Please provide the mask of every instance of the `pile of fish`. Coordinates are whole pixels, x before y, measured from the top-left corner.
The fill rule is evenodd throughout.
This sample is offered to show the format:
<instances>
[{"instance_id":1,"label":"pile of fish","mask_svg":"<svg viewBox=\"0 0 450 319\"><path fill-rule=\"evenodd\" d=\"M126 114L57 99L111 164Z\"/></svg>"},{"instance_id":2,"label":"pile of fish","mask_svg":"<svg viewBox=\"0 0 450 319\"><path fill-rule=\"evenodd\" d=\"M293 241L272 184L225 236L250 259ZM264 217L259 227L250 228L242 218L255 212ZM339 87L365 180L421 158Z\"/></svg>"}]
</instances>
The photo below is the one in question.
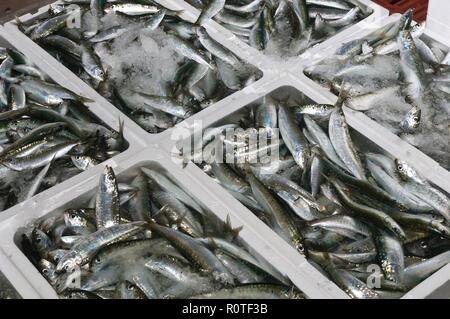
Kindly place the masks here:
<instances>
[{"instance_id":1,"label":"pile of fish","mask_svg":"<svg viewBox=\"0 0 450 319\"><path fill-rule=\"evenodd\" d=\"M147 131L151 133L159 133L238 90L257 80L262 75L258 70L241 61L237 56L209 36L204 27L190 23L178 17L179 11L172 11L150 1L119 1L102 1L66 0L61 4L52 6L47 17L27 25L17 22L22 31L39 44Z\"/></svg>"},{"instance_id":2,"label":"pile of fish","mask_svg":"<svg viewBox=\"0 0 450 319\"><path fill-rule=\"evenodd\" d=\"M122 130L117 132L106 127L94 116L84 104L90 100L54 83L21 53L12 48L0 48L0 212L93 166L123 151L127 146Z\"/></svg>"},{"instance_id":3,"label":"pile of fish","mask_svg":"<svg viewBox=\"0 0 450 319\"><path fill-rule=\"evenodd\" d=\"M342 45L334 56L306 69L304 73L337 93L343 87L350 95L345 104L350 108L361 111L437 161L446 169L450 169L450 149L448 145L450 138L450 56L442 46L422 36L425 29L425 23L411 24L412 14L411 10L404 14L400 20L364 38L351 41Z\"/></svg>"},{"instance_id":4,"label":"pile of fish","mask_svg":"<svg viewBox=\"0 0 450 319\"><path fill-rule=\"evenodd\" d=\"M345 96L341 95L336 105L327 105L300 103L296 100L267 96L247 113L239 113L240 125L227 124L205 132L201 143L197 143L192 155L184 155L186 159L193 159L208 174L277 233L307 258L353 298L398 298L450 261L450 198L423 178L406 162L382 154L363 152L352 139L342 108ZM269 135L269 140L255 148L249 141L257 141L260 135ZM274 159L268 149L273 150L279 149L279 157ZM224 152L217 158L217 146L223 146ZM279 131L281 138L276 138Z\"/></svg>"},{"instance_id":5,"label":"pile of fish","mask_svg":"<svg viewBox=\"0 0 450 319\"><path fill-rule=\"evenodd\" d=\"M113 169L107 166L101 176L98 188L91 200L84 206L68 209L43 219L33 228L22 236L22 249L62 298L123 298L127 299L162 298L299 298L303 295L285 284L286 279L250 254L238 244L237 236L240 230L232 228L229 219L226 224L209 217L204 209L160 170L141 167L128 183L117 182Z\"/></svg>"},{"instance_id":6,"label":"pile of fish","mask_svg":"<svg viewBox=\"0 0 450 319\"><path fill-rule=\"evenodd\" d=\"M20 299L20 295L16 292L10 283L1 272L0 274L0 299Z\"/></svg>"},{"instance_id":7,"label":"pile of fish","mask_svg":"<svg viewBox=\"0 0 450 319\"><path fill-rule=\"evenodd\" d=\"M247 1L235 0L212 0L208 1L196 0L187 0L190 4L202 10L197 23L202 24L213 17L219 23L242 40L258 50L264 50L270 54L285 56L296 56L302 53L308 48L329 38L345 27L349 26L371 14L371 9L361 6L358 1L348 0L254 0Z\"/></svg>"}]
</instances>

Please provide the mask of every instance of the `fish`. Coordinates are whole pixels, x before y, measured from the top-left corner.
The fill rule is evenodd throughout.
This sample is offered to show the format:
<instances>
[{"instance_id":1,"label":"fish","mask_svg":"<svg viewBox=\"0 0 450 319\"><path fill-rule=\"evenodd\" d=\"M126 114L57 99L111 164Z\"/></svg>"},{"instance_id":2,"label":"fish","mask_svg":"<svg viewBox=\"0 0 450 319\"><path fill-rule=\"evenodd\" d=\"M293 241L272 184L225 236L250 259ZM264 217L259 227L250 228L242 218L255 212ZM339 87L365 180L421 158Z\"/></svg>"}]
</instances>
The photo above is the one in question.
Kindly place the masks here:
<instances>
[{"instance_id":1,"label":"fish","mask_svg":"<svg viewBox=\"0 0 450 319\"><path fill-rule=\"evenodd\" d=\"M449 251L443 253L433 257L427 260L410 266L405 268L404 275L405 276L404 281L406 286L411 288L418 284L424 279L444 266L449 263L450 253Z\"/></svg>"},{"instance_id":2,"label":"fish","mask_svg":"<svg viewBox=\"0 0 450 319\"><path fill-rule=\"evenodd\" d=\"M221 60L229 64L234 67L238 67L240 63L238 59L234 54L217 42L211 38L207 32L204 27L197 27L197 32L198 38L200 42L212 55L217 56Z\"/></svg>"},{"instance_id":3,"label":"fish","mask_svg":"<svg viewBox=\"0 0 450 319\"><path fill-rule=\"evenodd\" d=\"M184 10L173 10L147 1L136 3L127 3L93 0L61 3L58 8L61 12L55 18L70 12L73 4L77 6L76 12L81 12L81 19L76 18L72 23L55 27L50 32L34 38L36 42L118 108L147 131L156 134L174 126L181 119L185 119L260 78L263 74L248 64L210 37L202 25L216 16L219 11L223 9L225 1L211 1L204 9L197 24L183 19L179 14ZM149 90L136 84L142 80L140 72L131 72L128 80L124 81L132 68L142 68L153 64L159 67L153 67L144 75L155 78L156 74L167 73L167 80ZM172 60L175 65L187 65L197 71L187 76L186 72L178 74L171 68L156 69ZM20 81L16 78L10 76L9 66L15 58L23 64L23 59L16 54L11 54L14 58L8 59L3 63L4 77L11 81ZM62 102L60 97L36 95L35 100L39 103L45 102L60 106ZM30 29L20 22L19 27L28 35L40 27L39 23ZM162 52L170 52L170 54L158 54L148 60L144 55L155 54L154 45L160 46ZM166 40L150 43L157 38L159 33ZM135 55L129 59L124 56L126 52ZM32 72L31 67L17 70ZM0 107L3 95L0 84ZM118 72L119 65L123 65L123 72ZM43 23L49 22L50 18L45 17ZM65 105L61 112L68 112ZM120 46L128 48L120 51ZM142 98L141 93L149 95ZM117 23L105 23L113 20ZM173 76L175 81L168 80ZM127 91L132 93L122 94Z\"/></svg>"},{"instance_id":4,"label":"fish","mask_svg":"<svg viewBox=\"0 0 450 319\"><path fill-rule=\"evenodd\" d=\"M401 203L406 207L412 210L419 212L428 212L432 210L430 206L425 203L419 198L407 191L400 183L383 171L380 167L370 161L367 161L368 167L372 175L376 181L379 185L393 196Z\"/></svg>"},{"instance_id":5,"label":"fish","mask_svg":"<svg viewBox=\"0 0 450 319\"><path fill-rule=\"evenodd\" d=\"M380 297L378 293L374 290L370 288L362 281L355 277L347 271L342 269L334 269L330 266L328 271L332 277L342 289L344 289L352 298L365 299L379 299Z\"/></svg>"},{"instance_id":6,"label":"fish","mask_svg":"<svg viewBox=\"0 0 450 319\"><path fill-rule=\"evenodd\" d=\"M390 231L401 239L407 238L404 231L401 227L394 219L384 212L355 202L346 194L344 187L341 183L334 179L330 179L331 182L335 188L340 199L347 205L357 212L360 217L370 221Z\"/></svg>"},{"instance_id":7,"label":"fish","mask_svg":"<svg viewBox=\"0 0 450 319\"><path fill-rule=\"evenodd\" d=\"M444 238L439 235L433 235L423 239L419 239L415 241L405 244L404 247L405 251L407 254L423 258L430 258L440 254L448 250L450 243L450 239Z\"/></svg>"},{"instance_id":8,"label":"fish","mask_svg":"<svg viewBox=\"0 0 450 319\"><path fill-rule=\"evenodd\" d=\"M130 16L138 16L158 13L160 9L159 7L152 5L148 5L137 3L113 3L111 4L107 4L104 9L104 13L111 13L111 12L124 14Z\"/></svg>"},{"instance_id":9,"label":"fish","mask_svg":"<svg viewBox=\"0 0 450 319\"><path fill-rule=\"evenodd\" d=\"M306 115L304 117L304 121L308 130L312 137L318 144L325 154L337 165L347 171L347 167L344 163L336 153L335 149L330 139L317 123L312 119Z\"/></svg>"},{"instance_id":10,"label":"fish","mask_svg":"<svg viewBox=\"0 0 450 319\"><path fill-rule=\"evenodd\" d=\"M110 166L106 166L102 175L100 178L100 184L99 190L96 197L95 208L97 227L97 229L101 229L119 225L120 219L119 196L116 178L113 170Z\"/></svg>"},{"instance_id":11,"label":"fish","mask_svg":"<svg viewBox=\"0 0 450 319\"><path fill-rule=\"evenodd\" d=\"M316 220L311 222L308 226L314 227L318 227L341 234L342 235L351 238L356 238L355 235L370 237L372 233L368 226L356 218L350 216L342 215L337 214L339 215L335 215L321 219Z\"/></svg>"},{"instance_id":12,"label":"fish","mask_svg":"<svg viewBox=\"0 0 450 319\"><path fill-rule=\"evenodd\" d=\"M81 63L85 71L90 77L101 82L104 81L105 77L105 72L103 69L103 67L98 60L98 57L96 57L94 52L89 48L85 45L83 46L82 44L81 49Z\"/></svg>"},{"instance_id":13,"label":"fish","mask_svg":"<svg viewBox=\"0 0 450 319\"><path fill-rule=\"evenodd\" d=\"M402 73L408 83L407 88L407 95L413 100L419 99L425 93L428 88L428 82L425 73L422 61L417 50L417 48L412 38L411 33L407 30L399 31L398 44L400 48L400 57Z\"/></svg>"},{"instance_id":14,"label":"fish","mask_svg":"<svg viewBox=\"0 0 450 319\"><path fill-rule=\"evenodd\" d=\"M212 69L215 69L213 65L209 62L207 56L206 58L205 54L200 51L189 42L176 35L173 35L172 38L174 45L176 46L175 49L178 53L198 63L203 64L207 66Z\"/></svg>"},{"instance_id":15,"label":"fish","mask_svg":"<svg viewBox=\"0 0 450 319\"><path fill-rule=\"evenodd\" d=\"M46 37L47 36L51 35L61 28L65 27L69 18L72 13L68 12L70 13L65 13L61 15L56 16L44 21L35 28L30 35L31 40L38 40Z\"/></svg>"}]
</instances>

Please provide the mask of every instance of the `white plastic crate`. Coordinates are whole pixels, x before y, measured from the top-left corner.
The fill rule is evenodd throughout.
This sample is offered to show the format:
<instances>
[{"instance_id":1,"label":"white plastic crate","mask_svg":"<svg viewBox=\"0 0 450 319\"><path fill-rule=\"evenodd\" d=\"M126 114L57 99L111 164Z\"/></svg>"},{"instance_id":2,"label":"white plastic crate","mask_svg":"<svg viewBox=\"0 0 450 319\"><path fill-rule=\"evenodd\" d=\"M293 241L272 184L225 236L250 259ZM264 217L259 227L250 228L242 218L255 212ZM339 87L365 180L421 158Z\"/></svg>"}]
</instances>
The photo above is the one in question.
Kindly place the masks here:
<instances>
[{"instance_id":1,"label":"white plastic crate","mask_svg":"<svg viewBox=\"0 0 450 319\"><path fill-rule=\"evenodd\" d=\"M141 129L119 111L114 109L110 109L101 105L101 102L96 101L92 103L86 103L91 113L95 115L109 127L119 131L119 120L124 122L125 127L124 136L129 145L126 150L113 158L107 160L106 163L118 159L127 158L138 152L147 145L145 136L142 136ZM18 45L13 44L8 33L0 26L0 46L14 48L20 51L32 60L34 64L46 73L52 81L64 87L69 89L82 96L91 97L88 92L82 91L84 90L62 76L58 69L58 65L50 64L42 57L37 54L32 57ZM55 192L60 186L56 186L46 190L36 195L37 198L43 198ZM82 180L94 173L95 168L83 172L72 178ZM0 221L13 214L11 208L4 211L0 211ZM15 205L19 211L24 202ZM68 180L62 183L62 189Z\"/></svg>"}]
</instances>

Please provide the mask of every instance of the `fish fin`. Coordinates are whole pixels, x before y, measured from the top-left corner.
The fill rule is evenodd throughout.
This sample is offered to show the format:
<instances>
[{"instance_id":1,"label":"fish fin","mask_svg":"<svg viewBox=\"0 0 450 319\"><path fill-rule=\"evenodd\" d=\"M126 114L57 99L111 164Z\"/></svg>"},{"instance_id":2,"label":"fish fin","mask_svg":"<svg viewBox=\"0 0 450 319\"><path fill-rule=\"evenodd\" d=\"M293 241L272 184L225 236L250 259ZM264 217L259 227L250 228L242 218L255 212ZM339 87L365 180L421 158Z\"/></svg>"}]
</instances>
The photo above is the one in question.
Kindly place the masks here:
<instances>
[{"instance_id":1,"label":"fish fin","mask_svg":"<svg viewBox=\"0 0 450 319\"><path fill-rule=\"evenodd\" d=\"M14 19L16 24L19 28L21 25L23 25L23 24L19 17L17 16L16 15Z\"/></svg>"},{"instance_id":2,"label":"fish fin","mask_svg":"<svg viewBox=\"0 0 450 319\"><path fill-rule=\"evenodd\" d=\"M231 235L232 237L231 241L235 239L243 228L243 226L240 226L236 228L233 228L231 223L231 219L230 215L227 215L226 221L224 227L224 232Z\"/></svg>"}]
</instances>

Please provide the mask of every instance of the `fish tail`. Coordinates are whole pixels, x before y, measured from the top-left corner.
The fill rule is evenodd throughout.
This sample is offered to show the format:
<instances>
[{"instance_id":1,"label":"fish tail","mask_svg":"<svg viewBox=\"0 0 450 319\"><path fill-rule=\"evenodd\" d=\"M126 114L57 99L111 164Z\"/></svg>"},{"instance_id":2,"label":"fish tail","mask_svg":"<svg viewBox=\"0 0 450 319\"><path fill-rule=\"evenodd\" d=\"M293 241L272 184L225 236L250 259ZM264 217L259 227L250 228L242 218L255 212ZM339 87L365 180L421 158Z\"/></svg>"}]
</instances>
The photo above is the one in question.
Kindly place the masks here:
<instances>
[{"instance_id":1,"label":"fish tail","mask_svg":"<svg viewBox=\"0 0 450 319\"><path fill-rule=\"evenodd\" d=\"M335 106L340 109L348 98L350 97L350 95L348 91L344 89L345 87L345 82L343 81L341 85L341 89L339 93L338 99Z\"/></svg>"},{"instance_id":2,"label":"fish tail","mask_svg":"<svg viewBox=\"0 0 450 319\"><path fill-rule=\"evenodd\" d=\"M78 101L83 104L90 103L92 103L96 101L90 98L79 95L78 94L77 99Z\"/></svg>"}]
</instances>

